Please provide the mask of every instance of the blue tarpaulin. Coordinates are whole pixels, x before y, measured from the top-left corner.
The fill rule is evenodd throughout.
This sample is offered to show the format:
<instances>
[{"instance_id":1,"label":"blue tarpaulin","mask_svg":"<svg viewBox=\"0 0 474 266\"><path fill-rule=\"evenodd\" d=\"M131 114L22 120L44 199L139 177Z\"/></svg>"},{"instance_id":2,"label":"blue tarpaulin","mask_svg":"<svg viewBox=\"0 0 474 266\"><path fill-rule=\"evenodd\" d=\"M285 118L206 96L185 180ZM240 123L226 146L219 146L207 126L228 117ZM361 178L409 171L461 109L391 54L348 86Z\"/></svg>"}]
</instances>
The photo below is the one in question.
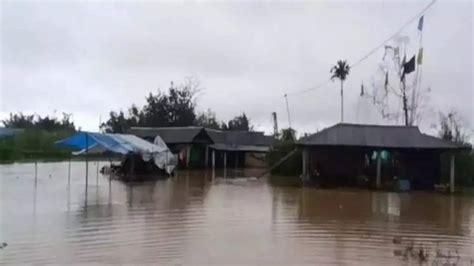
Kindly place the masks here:
<instances>
[{"instance_id":1,"label":"blue tarpaulin","mask_svg":"<svg viewBox=\"0 0 474 266\"><path fill-rule=\"evenodd\" d=\"M72 148L78 150L97 150L99 146L101 150L122 154L135 153L148 153L150 154L163 152L169 149L166 147L158 146L152 143L146 141L133 135L123 134L108 134L85 132L79 132L67 138L56 142L57 145Z\"/></svg>"},{"instance_id":2,"label":"blue tarpaulin","mask_svg":"<svg viewBox=\"0 0 474 266\"><path fill-rule=\"evenodd\" d=\"M92 153L101 153L106 151L125 155L132 153L141 155L144 161L148 161L153 160L154 162L159 168L164 169L170 174L176 165L171 162L175 157L158 135L153 144L136 136L127 134L109 134L86 132L79 132L67 138L56 142L57 145L78 150L80 151L73 154Z\"/></svg>"}]
</instances>

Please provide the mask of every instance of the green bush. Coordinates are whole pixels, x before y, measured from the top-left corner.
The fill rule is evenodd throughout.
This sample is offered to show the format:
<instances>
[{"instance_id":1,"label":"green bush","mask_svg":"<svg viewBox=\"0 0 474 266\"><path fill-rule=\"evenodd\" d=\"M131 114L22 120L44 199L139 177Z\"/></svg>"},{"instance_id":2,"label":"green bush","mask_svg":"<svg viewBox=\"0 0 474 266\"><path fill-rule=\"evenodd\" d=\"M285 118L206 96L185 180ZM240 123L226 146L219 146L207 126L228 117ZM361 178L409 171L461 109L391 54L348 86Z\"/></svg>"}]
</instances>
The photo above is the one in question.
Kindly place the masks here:
<instances>
[{"instance_id":1,"label":"green bush","mask_svg":"<svg viewBox=\"0 0 474 266\"><path fill-rule=\"evenodd\" d=\"M301 152L298 151L277 167L271 171L271 175L286 176L300 176L302 172L302 157ZM293 142L289 141L280 141L274 145L274 147L267 156L268 165L271 167L296 148L296 146Z\"/></svg>"},{"instance_id":2,"label":"green bush","mask_svg":"<svg viewBox=\"0 0 474 266\"><path fill-rule=\"evenodd\" d=\"M68 131L48 131L31 129L18 134L13 137L7 138L0 140L0 162L4 163L22 160L55 159L64 159L70 157L71 151L67 149L64 149L55 145L56 141L71 135L74 132Z\"/></svg>"}]
</instances>

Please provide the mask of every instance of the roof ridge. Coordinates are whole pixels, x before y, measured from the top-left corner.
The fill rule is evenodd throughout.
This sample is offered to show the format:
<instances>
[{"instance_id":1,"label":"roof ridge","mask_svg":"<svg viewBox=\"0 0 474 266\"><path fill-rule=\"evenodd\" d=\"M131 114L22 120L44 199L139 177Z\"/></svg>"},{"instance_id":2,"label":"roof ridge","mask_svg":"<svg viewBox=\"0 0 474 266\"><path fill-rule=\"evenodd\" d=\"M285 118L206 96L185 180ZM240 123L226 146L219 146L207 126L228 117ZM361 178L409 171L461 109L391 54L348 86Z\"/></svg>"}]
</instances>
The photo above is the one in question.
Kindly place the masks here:
<instances>
[{"instance_id":1,"label":"roof ridge","mask_svg":"<svg viewBox=\"0 0 474 266\"><path fill-rule=\"evenodd\" d=\"M366 127L375 127L394 128L418 128L416 129L420 128L417 126L411 125L413 126L395 125L388 125L370 124L366 124L348 123L336 123L338 124L332 126L330 127L339 126L347 126Z\"/></svg>"},{"instance_id":2,"label":"roof ridge","mask_svg":"<svg viewBox=\"0 0 474 266\"><path fill-rule=\"evenodd\" d=\"M155 130L178 129L202 129L205 127L197 126L184 126L182 127L178 126L174 126L172 127L130 127L130 129L134 129L149 130Z\"/></svg>"}]
</instances>

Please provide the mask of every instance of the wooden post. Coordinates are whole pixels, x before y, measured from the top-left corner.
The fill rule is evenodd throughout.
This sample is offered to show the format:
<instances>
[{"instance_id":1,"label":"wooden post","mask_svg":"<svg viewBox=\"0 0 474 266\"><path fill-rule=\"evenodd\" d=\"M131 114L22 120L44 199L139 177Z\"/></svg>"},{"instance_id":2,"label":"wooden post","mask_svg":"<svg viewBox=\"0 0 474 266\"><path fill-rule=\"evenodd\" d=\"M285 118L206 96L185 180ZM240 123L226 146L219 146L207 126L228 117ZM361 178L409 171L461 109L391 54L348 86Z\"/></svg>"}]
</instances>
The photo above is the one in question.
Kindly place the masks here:
<instances>
[{"instance_id":1,"label":"wooden post","mask_svg":"<svg viewBox=\"0 0 474 266\"><path fill-rule=\"evenodd\" d=\"M112 202L112 198L111 191L112 193L111 184L111 179L109 176L109 202L108 202L110 206Z\"/></svg>"},{"instance_id":2,"label":"wooden post","mask_svg":"<svg viewBox=\"0 0 474 266\"><path fill-rule=\"evenodd\" d=\"M308 150L305 148L303 148L302 153L302 180L305 181L308 179L308 172L307 174L308 166Z\"/></svg>"},{"instance_id":3,"label":"wooden post","mask_svg":"<svg viewBox=\"0 0 474 266\"><path fill-rule=\"evenodd\" d=\"M205 168L208 168L209 166L209 157L208 159L209 155L209 147L210 146L206 145L205 152Z\"/></svg>"},{"instance_id":4,"label":"wooden post","mask_svg":"<svg viewBox=\"0 0 474 266\"><path fill-rule=\"evenodd\" d=\"M235 167L237 170L238 166L238 155L239 155L237 151L236 150L235 159Z\"/></svg>"},{"instance_id":5,"label":"wooden post","mask_svg":"<svg viewBox=\"0 0 474 266\"><path fill-rule=\"evenodd\" d=\"M85 135L85 139L86 147L85 153L86 169L86 185L85 183L86 189L86 199L87 197L88 181L88 145L89 147L88 142L88 135L86 131Z\"/></svg>"},{"instance_id":6,"label":"wooden post","mask_svg":"<svg viewBox=\"0 0 474 266\"><path fill-rule=\"evenodd\" d=\"M224 178L228 177L227 176L227 153L225 150L224 155Z\"/></svg>"},{"instance_id":7,"label":"wooden post","mask_svg":"<svg viewBox=\"0 0 474 266\"><path fill-rule=\"evenodd\" d=\"M380 189L381 185L381 177L382 165L381 158L382 160L381 154L381 150L378 150L377 153L377 160L376 177L376 188L379 189Z\"/></svg>"},{"instance_id":8,"label":"wooden post","mask_svg":"<svg viewBox=\"0 0 474 266\"><path fill-rule=\"evenodd\" d=\"M450 163L450 192L453 193L454 193L455 189L455 157L454 153L451 154Z\"/></svg>"},{"instance_id":9,"label":"wooden post","mask_svg":"<svg viewBox=\"0 0 474 266\"><path fill-rule=\"evenodd\" d=\"M69 158L68 169L68 189L70 188L70 184L71 170L71 157Z\"/></svg>"},{"instance_id":10,"label":"wooden post","mask_svg":"<svg viewBox=\"0 0 474 266\"><path fill-rule=\"evenodd\" d=\"M110 166L109 171L109 177L108 175L109 181L109 206L112 202L112 198L111 193L112 192L111 188L112 172L112 161L110 157L109 160Z\"/></svg>"},{"instance_id":11,"label":"wooden post","mask_svg":"<svg viewBox=\"0 0 474 266\"><path fill-rule=\"evenodd\" d=\"M226 170L227 166L227 152L224 152L224 170Z\"/></svg>"},{"instance_id":12,"label":"wooden post","mask_svg":"<svg viewBox=\"0 0 474 266\"><path fill-rule=\"evenodd\" d=\"M35 159L35 187L37 183L37 162Z\"/></svg>"},{"instance_id":13,"label":"wooden post","mask_svg":"<svg viewBox=\"0 0 474 266\"><path fill-rule=\"evenodd\" d=\"M135 157L132 155L131 154L130 160L131 164L130 162L130 173L131 177L130 177L131 179L134 174L136 172L134 171L135 169Z\"/></svg>"},{"instance_id":14,"label":"wooden post","mask_svg":"<svg viewBox=\"0 0 474 266\"><path fill-rule=\"evenodd\" d=\"M189 168L190 157L191 145L187 145L186 150L186 168Z\"/></svg>"},{"instance_id":15,"label":"wooden post","mask_svg":"<svg viewBox=\"0 0 474 266\"><path fill-rule=\"evenodd\" d=\"M214 171L215 167L215 151L213 148L212 153L212 168Z\"/></svg>"},{"instance_id":16,"label":"wooden post","mask_svg":"<svg viewBox=\"0 0 474 266\"><path fill-rule=\"evenodd\" d=\"M215 169L213 166L212 170L211 179L212 177L212 182L216 181L215 180Z\"/></svg>"}]
</instances>

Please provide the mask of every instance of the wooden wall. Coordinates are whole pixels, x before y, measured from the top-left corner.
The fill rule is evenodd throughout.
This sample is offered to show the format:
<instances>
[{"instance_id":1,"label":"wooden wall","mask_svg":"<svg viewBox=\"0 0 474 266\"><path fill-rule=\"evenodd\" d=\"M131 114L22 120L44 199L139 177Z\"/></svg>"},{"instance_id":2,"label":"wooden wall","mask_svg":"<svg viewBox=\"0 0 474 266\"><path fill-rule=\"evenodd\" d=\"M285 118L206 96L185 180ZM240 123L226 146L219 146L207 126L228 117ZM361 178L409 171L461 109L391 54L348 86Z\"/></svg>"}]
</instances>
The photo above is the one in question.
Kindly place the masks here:
<instances>
[{"instance_id":1,"label":"wooden wall","mask_svg":"<svg viewBox=\"0 0 474 266\"><path fill-rule=\"evenodd\" d=\"M309 148L309 168L311 179L320 185L328 187L343 186L354 186L375 188L376 162L372 157L374 149L343 147L326 147L316 148ZM382 188L393 189L398 179L402 178L410 180L412 189L432 189L434 184L440 183L440 155L439 151L431 150L394 150L386 149L390 155L388 161L383 161L382 168Z\"/></svg>"}]
</instances>

